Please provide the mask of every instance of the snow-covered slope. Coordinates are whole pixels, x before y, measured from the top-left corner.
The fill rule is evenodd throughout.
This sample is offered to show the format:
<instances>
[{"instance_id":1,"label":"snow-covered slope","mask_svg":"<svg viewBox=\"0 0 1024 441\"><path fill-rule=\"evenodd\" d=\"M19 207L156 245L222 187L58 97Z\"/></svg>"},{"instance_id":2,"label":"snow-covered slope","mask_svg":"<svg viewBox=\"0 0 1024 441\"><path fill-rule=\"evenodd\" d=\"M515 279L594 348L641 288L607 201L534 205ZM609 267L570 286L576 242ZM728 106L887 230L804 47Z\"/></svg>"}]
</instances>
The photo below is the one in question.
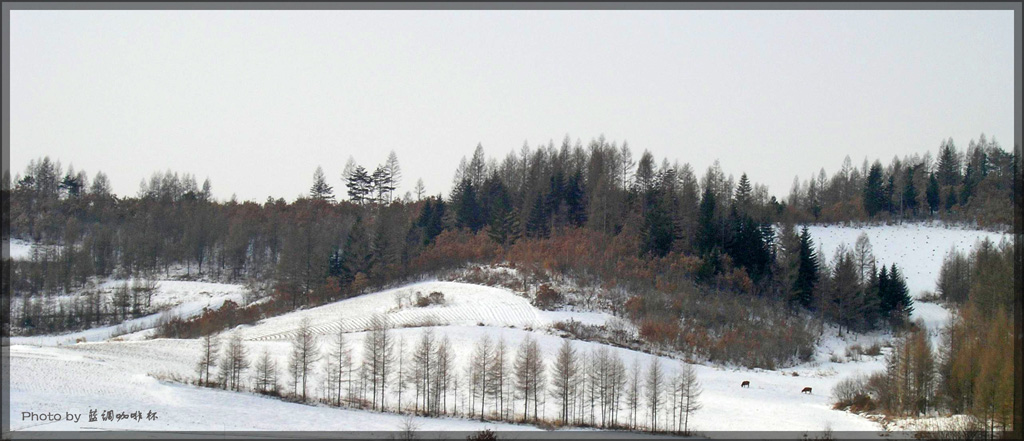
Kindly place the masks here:
<instances>
[{"instance_id":1,"label":"snow-covered slope","mask_svg":"<svg viewBox=\"0 0 1024 441\"><path fill-rule=\"evenodd\" d=\"M1012 235L1008 234L918 223L909 223L900 225L856 227L830 225L826 226L809 226L808 230L816 247L820 247L824 254L824 259L831 264L836 250L841 243L852 250L860 233L866 233L872 246L874 255L879 265L890 265L894 262L902 271L912 296L917 297L926 291L934 292L943 259L953 247L964 253L974 248L976 244L984 238L988 238L994 243L999 243L1002 239L1012 240Z\"/></svg>"},{"instance_id":2,"label":"snow-covered slope","mask_svg":"<svg viewBox=\"0 0 1024 441\"><path fill-rule=\"evenodd\" d=\"M149 374L171 372L188 376L192 370L192 356L199 348L197 340L156 340L143 342L119 342L77 345L72 347L48 348L15 345L10 348L11 364L11 429L56 431L75 430L210 431L305 431L309 430L340 431L400 430L404 417L399 415L301 405L249 394L202 388L158 381ZM415 418L415 424L422 430L481 430L486 427L495 430L537 430L530 427L455 419ZM44 422L23 420L21 412L75 414L82 415L79 421ZM99 414L108 409L115 413L141 411L142 420L89 421L89 410L96 410ZM156 420L146 419L150 411L155 412Z\"/></svg>"},{"instance_id":3,"label":"snow-covered slope","mask_svg":"<svg viewBox=\"0 0 1024 441\"><path fill-rule=\"evenodd\" d=\"M358 411L307 407L241 394L206 390L156 381L152 376L193 378L200 352L198 340L115 341L46 348L19 345L11 346L12 421L18 429L21 410L76 407L72 412L87 412L87 407L152 409L167 417L159 424L137 426L160 430L207 429L230 430L278 430L300 427L321 430L395 430L401 418ZM383 313L392 323L407 324L430 313L440 326L398 328L393 331L395 339L405 341L407 352L427 328L439 338L448 337L453 345L460 373L478 340L488 335L494 342L503 338L513 351L528 334L537 339L549 366L563 339L545 332L546 325L581 313L559 312L550 316L533 308L527 301L504 289L449 282L426 282L276 317L236 330L249 339L244 343L252 357L268 350L281 366L287 366L289 342L285 339L303 317L309 317L320 333L320 342L328 342L339 320L353 331L345 335L359 360L364 334L360 329L369 313ZM837 431L871 431L879 428L872 420L830 409L829 392L834 382L846 375L881 368L879 359L858 363L825 363L804 365L785 372L737 370L697 365L698 375L704 386L703 409L690 421L696 430L776 430L819 431L828 426ZM443 291L449 304L423 308L395 309L394 293L401 290ZM610 348L629 366L637 359L645 372L654 356L621 348ZM423 421L422 428L475 429L481 425L460 420ZM112 423L63 423L45 430L122 427ZM677 374L681 361L662 356L661 363L668 376ZM280 415L293 410L310 419L304 426ZM311 378L310 393L319 394L321 374L319 365ZM602 345L577 341L573 343L579 353L589 353ZM553 414L555 403L550 397L542 413ZM738 387L744 379L752 382L750 389ZM813 387L814 394L800 394L801 388ZM640 409L638 417L644 422L648 410ZM522 426L494 426L498 429L518 429ZM588 321L601 315L583 313Z\"/></svg>"},{"instance_id":4,"label":"snow-covered slope","mask_svg":"<svg viewBox=\"0 0 1024 441\"><path fill-rule=\"evenodd\" d=\"M16 338L9 349L11 357L11 407L9 413L14 430L140 429L145 430L397 430L405 419L398 415L295 404L253 395L198 388L156 379L175 377L193 379L200 346L199 340L138 340L146 333L134 334L126 341L101 341L106 330L91 330L86 343L52 347L36 346L73 340L73 336ZM303 319L308 317L321 343L327 343L341 327L358 363L370 316L381 313L394 328L393 335L407 346L407 354L426 329L452 342L460 375L479 338L503 339L513 351L528 334L537 339L549 367L562 340L550 328L554 322L571 319L597 325L614 318L604 313L538 310L526 299L506 289L452 282L429 281L366 295L271 318L231 331L240 333L251 358L267 350L284 369L291 349L288 340ZM863 357L858 361L847 361L845 355L852 344L868 345L888 337L883 334L864 335L848 334L841 338L831 332L822 340L813 361L782 371L749 370L700 365L695 366L704 391L700 399L704 407L692 416L691 426L698 431L742 430L761 431L819 431L827 427L837 431L877 431L882 427L865 417L831 409L830 390L840 379L883 369L883 357ZM867 232L879 261L902 266L915 296L933 288L942 257L953 246L967 250L982 236L998 240L1006 235L914 225L863 228L811 227L811 233L829 258L840 242L852 246L860 232ZM197 314L203 306L216 307L227 298L239 301L243 291L239 286L213 286L190 282L161 282L157 299L175 307L170 310L182 315ZM21 421L21 412L49 410L87 414L89 409L157 411L158 421L87 422L43 424ZM462 419L416 419L421 430L478 430L486 426L499 430L529 430L524 426L475 422ZM924 318L935 330L948 320L948 311L938 304L917 302L914 316ZM654 356L622 348L609 348L629 366L638 359L643 375ZM428 294L435 291L444 293L445 304L422 307L411 306L415 293ZM682 362L668 356L659 359L668 376L676 375ZM310 385L312 395L320 394L321 366L316 366ZM577 352L589 353L601 344L575 341ZM550 397L541 412L549 416L555 411L555 401ZM281 384L290 390L288 375L282 371ZM645 405L637 415L642 422L648 417ZM813 387L813 394L800 394L803 387ZM751 381L751 388L740 388L741 381Z\"/></svg>"},{"instance_id":5,"label":"snow-covered slope","mask_svg":"<svg viewBox=\"0 0 1024 441\"><path fill-rule=\"evenodd\" d=\"M42 251L49 249L53 249L57 246L45 246L34 244L28 241L17 239L11 240L3 240L3 248L9 252L9 258L13 260L31 260L32 258L33 249L38 247Z\"/></svg>"},{"instance_id":6,"label":"snow-covered slope","mask_svg":"<svg viewBox=\"0 0 1024 441\"><path fill-rule=\"evenodd\" d=\"M204 308L219 309L227 299L237 303L242 303L245 289L242 285L183 281L158 281L151 301L153 309L162 310L157 313L129 320L117 325L94 328L67 334L18 337L11 337L11 344L49 345L71 344L80 339L91 342L102 341L126 332L133 333L122 337L128 339L146 338L161 321L169 317L189 317L201 314ZM102 289L111 289L118 284L131 282L115 280L106 282L98 288Z\"/></svg>"},{"instance_id":7,"label":"snow-covered slope","mask_svg":"<svg viewBox=\"0 0 1024 441\"><path fill-rule=\"evenodd\" d=\"M298 327L301 319L308 318L315 334L335 334L342 326L346 332L367 330L373 314L381 314L394 327L438 325L475 325L524 328L546 328L554 322L572 319L589 324L601 324L614 317L610 314L561 311L542 311L533 306L529 300L506 289L455 282L429 281L364 295L322 306L270 318L244 330L245 338L252 340L281 340L289 338ZM444 293L444 304L418 307L411 304L417 292L425 296L433 292ZM399 308L397 300L401 298L406 299Z\"/></svg>"},{"instance_id":8,"label":"snow-covered slope","mask_svg":"<svg viewBox=\"0 0 1024 441\"><path fill-rule=\"evenodd\" d=\"M1011 234L967 229L961 227L916 223L860 227L840 226L809 226L808 230L815 244L824 254L824 258L831 264L835 251L841 244L852 250L860 233L866 234L871 244L873 253L879 265L889 265L896 263L903 273L911 296L919 299L926 293L935 292L943 258L954 248L961 252L970 252L985 238L996 244L1003 240L1012 240ZM950 311L941 305L918 300L914 304L911 320L923 320L929 331L933 347L937 348L941 342L941 331L951 318Z\"/></svg>"}]
</instances>

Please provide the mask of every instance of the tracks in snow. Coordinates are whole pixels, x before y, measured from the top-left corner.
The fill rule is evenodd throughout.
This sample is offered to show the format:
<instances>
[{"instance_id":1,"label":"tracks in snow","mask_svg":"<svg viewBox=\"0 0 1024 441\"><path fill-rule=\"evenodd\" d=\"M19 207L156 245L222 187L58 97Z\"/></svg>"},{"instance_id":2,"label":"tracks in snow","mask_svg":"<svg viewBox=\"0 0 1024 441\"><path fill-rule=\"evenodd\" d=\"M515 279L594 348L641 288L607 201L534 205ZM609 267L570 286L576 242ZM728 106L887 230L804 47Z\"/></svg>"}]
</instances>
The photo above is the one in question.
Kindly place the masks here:
<instances>
[{"instance_id":1,"label":"tracks in snow","mask_svg":"<svg viewBox=\"0 0 1024 441\"><path fill-rule=\"evenodd\" d=\"M386 319L391 327L399 327L445 325L481 325L503 327L540 327L548 325L548 320L525 299L503 289L445 282L432 283L365 295L318 307L273 318L255 326L246 332L248 341L277 341L290 339L296 335L302 318L310 318L313 335L332 335L340 332L361 332L369 329L372 316L379 313ZM394 296L403 290L411 293L415 291L428 292L434 290L445 292L446 304L424 307L407 306L401 309L387 308L394 304Z\"/></svg>"}]
</instances>

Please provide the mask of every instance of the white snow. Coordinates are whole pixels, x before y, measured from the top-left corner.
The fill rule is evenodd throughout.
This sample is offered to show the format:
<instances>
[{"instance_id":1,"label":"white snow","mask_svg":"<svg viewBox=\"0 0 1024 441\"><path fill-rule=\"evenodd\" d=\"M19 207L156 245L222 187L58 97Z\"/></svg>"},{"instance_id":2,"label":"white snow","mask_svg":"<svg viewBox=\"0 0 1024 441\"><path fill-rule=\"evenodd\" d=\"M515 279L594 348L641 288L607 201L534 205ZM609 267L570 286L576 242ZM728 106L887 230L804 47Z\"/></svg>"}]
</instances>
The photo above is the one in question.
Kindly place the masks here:
<instances>
[{"instance_id":1,"label":"white snow","mask_svg":"<svg viewBox=\"0 0 1024 441\"><path fill-rule=\"evenodd\" d=\"M199 354L199 340L161 340L115 341L46 348L16 344L11 347L12 420L15 429L28 428L63 430L125 428L128 422L60 423L30 427L19 422L20 412L50 409L86 413L91 408L154 410L165 417L157 422L131 422L131 428L161 430L287 430L292 429L341 430L395 430L402 418L394 415L296 405L249 395L157 382L152 377L171 376L192 379ZM282 338L305 316L315 319L322 334L333 334L326 327L343 317L354 328L364 323L356 319L372 312L384 312L395 322L402 323L412 311L436 309L436 316L455 322L487 321L488 327L466 322L430 327L437 337L447 336L451 340L460 372L476 342L486 334L495 341L502 337L513 352L527 334L539 341L547 363L551 362L563 339L546 333L503 327L512 324L547 324L553 319L571 318L594 322L601 314L561 313L540 313L512 293L501 289L446 282L428 282L399 289L443 289L451 303L445 306L394 310L393 290L362 297L269 319L253 326L239 326L238 331L254 339L244 343L253 357L268 349L282 366L286 366L290 344ZM694 430L775 430L820 431L827 425L838 431L874 431L879 425L862 417L830 409L829 389L844 374L880 368L880 361L872 360L866 363L810 364L792 369L800 374L796 378L788 372L734 369L697 365L697 371L705 391L701 398L705 407L691 418ZM446 419L422 421L421 429L475 430L483 426L476 422ZM628 365L638 358L644 371L653 356L627 349L612 348ZM409 350L426 328L408 327L393 330L396 338L404 340ZM365 332L349 332L345 335L358 360ZM660 359L667 375L675 375L681 362L664 356ZM588 353L602 345L595 343L575 341L576 350ZM498 430L522 430L522 426L488 424ZM554 400L549 399L544 412L554 412ZM319 385L319 365L310 384ZM744 379L752 382L750 389L738 388ZM814 394L799 393L806 385L814 388ZM467 308L479 315L479 319L469 319ZM642 422L648 413L643 408L638 416ZM321 342L329 342L330 335L320 335ZM288 383L287 374L282 374L282 383Z\"/></svg>"},{"instance_id":2,"label":"white snow","mask_svg":"<svg viewBox=\"0 0 1024 441\"><path fill-rule=\"evenodd\" d=\"M308 318L315 334L334 334L341 326L347 331L367 330L373 314L382 314L393 327L440 325L476 325L538 329L548 327L554 322L572 319L588 324L601 324L614 316L605 313L558 311L542 311L533 306L530 301L505 288L484 286L457 282L427 281L398 288L359 296L330 304L266 319L255 326L244 330L245 338L252 340L277 340L289 338L296 329L303 318ZM403 307L398 307L398 298L414 299L417 292L425 296L434 291L444 293L445 304L420 307L412 305L412 300L403 301Z\"/></svg>"},{"instance_id":3,"label":"white snow","mask_svg":"<svg viewBox=\"0 0 1024 441\"><path fill-rule=\"evenodd\" d=\"M101 341L113 330L99 329L81 333L90 343L51 347L39 347L73 341L74 335L14 338L10 347L11 405L9 416L15 430L397 430L405 417L393 414L296 404L249 394L194 387L157 379L174 377L193 379L200 346L199 340L140 340L146 332L126 336L126 341ZM452 282L428 281L302 310L236 328L253 359L267 349L284 371L290 350L288 339L304 317L309 319L320 341L326 343L342 326L358 363L370 316L378 313L386 317L408 352L426 329L453 342L459 374L480 337L503 338L513 352L528 334L537 339L549 366L563 339L552 334L551 324L570 319L595 326L615 319L611 314L581 311L540 311L529 300L507 289ZM883 427L866 417L831 409L831 390L838 381L853 375L867 374L884 368L884 356L849 358L851 345L866 347L891 337L884 333L839 335L834 328L828 328L812 361L779 371L695 365L704 390L699 400L705 405L690 418L694 431L774 431L819 432L827 426L836 432L877 431ZM861 227L810 227L816 246L823 246L828 259L840 242L852 247L861 230L867 232L879 262L900 265L915 296L933 289L942 258L952 245L967 251L982 236L997 241L1007 235L918 225ZM241 286L162 281L153 302L174 306L161 314L197 315L203 306L218 307L226 298L239 302L244 291ZM451 418L437 419L416 418L420 430L531 430L528 426L488 423ZM157 411L158 421L87 422L88 410ZM949 312L939 304L916 302L914 318L923 318L936 339L938 330L949 320ZM24 411L58 411L84 414L82 421L43 424L20 420ZM627 349L610 347L629 366L638 358L644 373L653 356ZM411 305L417 291L426 296L435 290L444 293L445 304L420 307ZM668 375L676 375L682 361L661 356L662 366ZM574 340L576 350L585 354L603 345ZM316 366L309 392L318 396L321 372ZM549 397L544 411L549 417L555 410L555 401ZM159 315L139 320L142 327L152 325ZM291 389L287 373L282 371L281 386ZM813 387L813 394L800 394L803 387ZM638 417L643 422L648 416L644 407ZM740 388L741 381L751 381L750 388ZM395 395L387 400L394 406Z\"/></svg>"},{"instance_id":4,"label":"white snow","mask_svg":"<svg viewBox=\"0 0 1024 441\"><path fill-rule=\"evenodd\" d=\"M76 332L56 335L28 336L11 337L11 344L26 344L52 346L66 344L73 344L76 340L83 339L88 342L102 341L119 334L130 333L122 336L123 339L140 339L150 335L162 321L172 317L185 318L201 314L204 308L219 309L225 301L230 300L240 304L246 289L241 285L183 281L159 281L152 299L153 309L163 309L154 314L129 320L117 325L94 328ZM126 281L115 280L106 282L99 287L102 289L110 289Z\"/></svg>"},{"instance_id":5,"label":"white snow","mask_svg":"<svg viewBox=\"0 0 1024 441\"><path fill-rule=\"evenodd\" d=\"M15 260L30 260L33 246L31 242L17 239L11 240L4 240L3 245L4 249L8 249L10 259Z\"/></svg>"},{"instance_id":6,"label":"white snow","mask_svg":"<svg viewBox=\"0 0 1024 441\"><path fill-rule=\"evenodd\" d=\"M918 298L925 291L934 292L943 259L953 247L962 252L969 251L983 238L987 238L997 245L1002 239L1011 240L1013 236L1009 234L917 223L907 223L900 225L892 225L856 227L830 225L826 226L809 226L808 230L813 240L816 251L820 248L824 251L824 259L831 264L836 249L842 244L852 251L858 237L862 232L867 234L878 264L888 266L895 262L904 275L911 295Z\"/></svg>"},{"instance_id":7,"label":"white snow","mask_svg":"<svg viewBox=\"0 0 1024 441\"><path fill-rule=\"evenodd\" d=\"M240 431L302 431L399 430L405 417L399 415L301 405L253 395L159 381L150 375L168 371L191 376L192 354L199 349L197 340L155 340L144 342L127 342L88 344L57 348L40 348L17 345L10 347L11 367L11 385L10 418L12 431L29 430L63 431L68 430ZM528 426L488 423L458 419L415 418L420 430L481 430L486 427L495 430L537 430ZM45 423L23 420L21 412L81 414L79 422L62 421ZM140 420L88 421L91 408L101 412L110 408L114 413L140 411L144 417ZM157 420L148 420L145 416L151 411L156 412Z\"/></svg>"}]
</instances>

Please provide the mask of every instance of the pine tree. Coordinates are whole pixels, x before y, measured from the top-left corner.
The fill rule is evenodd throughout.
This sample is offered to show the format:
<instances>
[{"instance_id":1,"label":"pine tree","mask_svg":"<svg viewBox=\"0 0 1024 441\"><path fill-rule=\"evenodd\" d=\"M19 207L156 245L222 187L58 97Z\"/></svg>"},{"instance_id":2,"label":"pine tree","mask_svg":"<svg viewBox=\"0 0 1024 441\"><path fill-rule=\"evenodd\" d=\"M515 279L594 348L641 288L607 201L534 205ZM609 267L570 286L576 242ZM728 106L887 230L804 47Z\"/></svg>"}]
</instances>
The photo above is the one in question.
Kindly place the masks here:
<instances>
[{"instance_id":1,"label":"pine tree","mask_svg":"<svg viewBox=\"0 0 1024 441\"><path fill-rule=\"evenodd\" d=\"M548 221L547 210L544 204L544 199L542 195L538 193L535 199L528 216L526 227L526 236L536 238L546 238L550 233L550 225Z\"/></svg>"},{"instance_id":2,"label":"pine tree","mask_svg":"<svg viewBox=\"0 0 1024 441\"><path fill-rule=\"evenodd\" d=\"M570 226L577 227L581 227L585 225L587 220L587 205L582 172L578 169L575 173L571 174L566 184L565 193L565 201L567 209L567 220Z\"/></svg>"},{"instance_id":3,"label":"pine tree","mask_svg":"<svg viewBox=\"0 0 1024 441\"><path fill-rule=\"evenodd\" d=\"M747 214L752 202L752 188L746 173L743 173L738 183L734 197L734 203L738 210L742 214Z\"/></svg>"},{"instance_id":4,"label":"pine tree","mask_svg":"<svg viewBox=\"0 0 1024 441\"><path fill-rule=\"evenodd\" d=\"M716 204L713 189L710 185L704 185L703 194L699 207L698 230L696 238L696 247L699 253L703 256L708 255L718 244L715 223L715 208Z\"/></svg>"},{"instance_id":5,"label":"pine tree","mask_svg":"<svg viewBox=\"0 0 1024 441\"><path fill-rule=\"evenodd\" d=\"M932 215L940 209L940 195L939 182L934 172L929 175L928 185L926 191L926 198L929 209L929 215Z\"/></svg>"},{"instance_id":6,"label":"pine tree","mask_svg":"<svg viewBox=\"0 0 1024 441\"><path fill-rule=\"evenodd\" d=\"M390 202L392 193L395 188L388 168L383 165L379 165L370 176L372 201L376 203L383 204Z\"/></svg>"},{"instance_id":7,"label":"pine tree","mask_svg":"<svg viewBox=\"0 0 1024 441\"><path fill-rule=\"evenodd\" d=\"M366 169L360 165L356 167L347 180L348 194L351 201L361 205L371 200L370 195L373 190L373 181Z\"/></svg>"},{"instance_id":8,"label":"pine tree","mask_svg":"<svg viewBox=\"0 0 1024 441\"><path fill-rule=\"evenodd\" d=\"M810 308L813 303L813 292L818 279L818 270L819 266L817 256L813 248L813 242L806 226L804 226L800 235L800 241L798 255L798 265L797 276L794 282L791 300L806 308Z\"/></svg>"},{"instance_id":9,"label":"pine tree","mask_svg":"<svg viewBox=\"0 0 1024 441\"><path fill-rule=\"evenodd\" d=\"M863 199L864 207L869 217L873 217L878 212L887 209L883 188L882 179L882 167L880 162L876 161L870 168L865 185Z\"/></svg>"},{"instance_id":10,"label":"pine tree","mask_svg":"<svg viewBox=\"0 0 1024 441\"><path fill-rule=\"evenodd\" d=\"M314 174L314 182L310 190L310 197L315 200L334 201L333 187L327 184L325 176L322 167L318 166Z\"/></svg>"},{"instance_id":11,"label":"pine tree","mask_svg":"<svg viewBox=\"0 0 1024 441\"><path fill-rule=\"evenodd\" d=\"M468 177L463 179L459 186L454 191L452 197L452 203L455 210L457 226L461 228L467 228L474 233L480 230L484 225L484 221L477 194L477 188Z\"/></svg>"},{"instance_id":12,"label":"pine tree","mask_svg":"<svg viewBox=\"0 0 1024 441\"><path fill-rule=\"evenodd\" d=\"M940 147L937 169L937 178L942 186L953 186L958 184L961 179L961 160L951 137L948 141L944 141Z\"/></svg>"},{"instance_id":13,"label":"pine tree","mask_svg":"<svg viewBox=\"0 0 1024 441\"><path fill-rule=\"evenodd\" d=\"M896 326L905 322L913 310L913 302L906 284L895 263L893 263L888 270L883 266L880 271L878 278L879 304L879 315L889 320L892 325Z\"/></svg>"},{"instance_id":14,"label":"pine tree","mask_svg":"<svg viewBox=\"0 0 1024 441\"><path fill-rule=\"evenodd\" d=\"M917 191L915 186L913 177L916 167L911 166L906 168L906 176L904 185L904 189L902 197L902 205L904 211L909 210L916 217L918 204L917 197Z\"/></svg>"}]
</instances>

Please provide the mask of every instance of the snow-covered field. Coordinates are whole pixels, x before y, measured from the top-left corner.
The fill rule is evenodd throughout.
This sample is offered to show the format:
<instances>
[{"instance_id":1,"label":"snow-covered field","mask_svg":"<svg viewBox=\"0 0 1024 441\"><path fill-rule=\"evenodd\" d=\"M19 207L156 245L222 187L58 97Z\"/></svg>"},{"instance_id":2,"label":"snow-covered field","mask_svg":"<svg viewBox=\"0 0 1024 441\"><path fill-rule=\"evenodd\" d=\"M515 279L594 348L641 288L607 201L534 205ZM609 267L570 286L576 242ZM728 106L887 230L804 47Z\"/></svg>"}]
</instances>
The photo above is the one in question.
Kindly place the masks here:
<instances>
[{"instance_id":1,"label":"snow-covered field","mask_svg":"<svg viewBox=\"0 0 1024 441\"><path fill-rule=\"evenodd\" d=\"M11 240L3 240L3 248L9 252L8 257L13 260L30 260L32 255L33 244L27 241L16 239Z\"/></svg>"},{"instance_id":2,"label":"snow-covered field","mask_svg":"<svg viewBox=\"0 0 1024 441\"><path fill-rule=\"evenodd\" d=\"M926 293L935 293L943 258L954 248L961 252L971 252L985 237L996 244L1003 240L1012 241L1012 234L966 229L961 227L916 223L908 223L899 225L855 227L831 225L827 226L809 226L808 230L817 248L822 251L827 262L831 263L837 248L842 244L852 250L860 233L866 234L872 247L872 251L878 264L888 266L895 263L902 272L912 297L919 298ZM939 304L920 301L915 301L910 320L923 320L929 331L933 347L937 348L941 341L941 330L949 321L951 312Z\"/></svg>"},{"instance_id":3,"label":"snow-covered field","mask_svg":"<svg viewBox=\"0 0 1024 441\"><path fill-rule=\"evenodd\" d=\"M396 430L403 419L395 415L297 405L251 395L203 389L155 380L172 376L194 379L200 341L161 339L86 343L57 347L37 347L33 341L14 340L11 352L12 425L13 429L60 430L124 428L145 430L285 430L303 428L321 430ZM593 323L605 317L600 313L542 312L508 290L451 282L425 282L272 318L253 325L236 328L246 339L247 350L254 356L268 350L285 367L290 348L286 336L307 316L325 344L337 330L336 323L345 323L347 342L359 355L369 314L381 313L393 324L410 324L429 315L437 326L395 328L393 336L406 342L408 352L426 329L451 340L460 370L479 339L486 335L494 341L502 339L514 350L528 334L537 339L549 365L563 339L546 331L553 321L571 319ZM701 398L705 407L692 417L693 428L700 431L745 430L821 431L827 426L837 431L877 431L879 425L862 417L830 409L829 392L834 382L845 376L881 368L881 358L857 363L816 362L783 371L734 370L702 365L695 366L705 391ZM93 409L155 410L163 418L155 422L66 422L38 425L20 421L21 412L49 410L86 414ZM523 426L482 423L456 419L422 420L421 430L477 430L485 425L498 430L523 430ZM396 309L395 293L443 291L447 304ZM629 367L636 358L645 371L653 356L627 349L611 348ZM681 361L662 356L661 363L668 376L677 374ZM581 353L589 353L602 345L577 341L573 344ZM550 399L542 413L554 412L554 401ZM814 394L800 394L801 388L813 387ZM744 379L752 382L751 388L738 388ZM315 372L311 384L319 384L320 372ZM844 342L833 339L832 346L844 347ZM641 421L648 416L645 410L640 410Z\"/></svg>"},{"instance_id":4,"label":"snow-covered field","mask_svg":"<svg viewBox=\"0 0 1024 441\"><path fill-rule=\"evenodd\" d=\"M88 343L62 347L39 347L20 345L11 346L11 429L58 430L101 429L181 430L397 430L402 419L394 415L296 405L250 395L204 389L157 381L154 377L174 375L192 379L200 348L198 340L159 340ZM838 431L874 431L880 428L869 420L830 408L828 392L837 378L882 367L879 360L864 363L807 365L785 372L733 370L697 365L697 373L705 389L701 399L705 407L693 416L692 425L699 431L744 430L820 431L827 425ZM21 411L54 411L87 414L89 409L157 411L160 421L62 422L40 426L21 421ZM488 334L493 340L503 339L514 349L529 332L517 329L473 326L430 327L437 337L447 336L454 346L458 364L465 363L477 340ZM477 422L447 419L422 421L422 430L476 430L484 426ZM287 342L246 342L251 355L270 350L283 367L287 361ZM562 340L556 336L534 333L549 364ZM637 358L645 370L653 356L625 349L613 349L629 365ZM424 328L395 329L395 336L411 344L424 332ZM660 362L668 375L675 375L681 362L663 357ZM589 353L601 345L587 342L573 342L578 351ZM363 332L347 335L352 347L361 348ZM497 430L524 430L524 426L487 424ZM550 399L541 413L555 413L555 401ZM806 385L815 388L813 395L799 393ZM744 379L752 382L750 389L738 387ZM646 410L639 415L646 419Z\"/></svg>"},{"instance_id":5,"label":"snow-covered field","mask_svg":"<svg viewBox=\"0 0 1024 441\"><path fill-rule=\"evenodd\" d=\"M589 324L602 324L614 316L604 313L557 311L543 311L534 307L529 300L506 289L454 282L429 281L385 291L363 295L323 306L286 314L264 320L256 326L243 330L244 337L251 340L286 340L294 333L302 319L307 319L316 334L335 334L341 326L347 332L367 330L373 314L381 314L394 327L450 325L479 325L495 327L545 328L558 321L574 320ZM425 296L433 292L444 293L444 304L418 307L411 304L417 292ZM405 298L400 309L397 304L400 298Z\"/></svg>"},{"instance_id":6,"label":"snow-covered field","mask_svg":"<svg viewBox=\"0 0 1024 441\"><path fill-rule=\"evenodd\" d=\"M78 332L55 335L11 337L11 344L25 344L53 346L63 344L73 344L76 340L83 339L88 342L102 341L125 332L132 332L121 337L127 339L146 338L160 322L170 317L189 317L201 314L204 308L219 309L227 299L241 304L245 290L242 285L164 280L157 283L156 289L151 300L153 309L161 311L154 314L125 321L121 324L90 329ZM126 281L115 280L103 283L98 289L110 289Z\"/></svg>"},{"instance_id":7,"label":"snow-covered field","mask_svg":"<svg viewBox=\"0 0 1024 441\"><path fill-rule=\"evenodd\" d=\"M145 339L146 331L130 335L123 341L102 341L112 330L98 329L76 334L89 342L51 346L75 340L73 335L14 338L10 347L11 407L8 414L12 430L399 430L405 417L392 414L295 404L248 394L198 388L161 380L172 377L193 379L200 346L199 340ZM538 310L526 299L506 289L453 282L427 281L270 318L252 325L236 328L252 358L268 350L283 369L290 351L288 339L306 317L323 344L342 328L358 362L370 316L381 313L395 329L394 336L405 342L407 353L426 329L452 342L460 375L477 341L485 336L504 340L513 351L528 334L537 339L549 366L562 340L551 328L552 323L571 319L590 324L601 324L615 318L607 313ZM851 344L866 346L887 336L849 334L839 337L829 330L811 362L778 371L737 369L700 365L695 366L704 391L699 400L705 405L691 417L692 429L710 434L727 430L819 432L827 427L841 436L842 432L879 431L882 426L864 417L831 409L830 389L842 379L883 369L883 357L863 357L858 361L831 362L832 355L844 356ZM861 231L867 231L879 262L901 265L915 295L933 289L942 257L953 245L966 250L984 235L996 240L1006 236L989 233L909 225L865 228L811 227L814 240L829 255L841 242L851 247ZM240 300L243 290L241 286L161 281L157 298L173 306L163 314L196 315L204 306L217 307L226 299ZM420 430L532 430L528 426L488 423L458 419L415 419ZM923 317L934 331L948 321L949 313L941 305L917 302L914 316ZM142 411L142 420L88 422L88 410ZM80 422L63 421L44 424L22 420L22 412L50 412L82 414ZM622 348L610 348L629 366L638 359L644 372L654 356ZM437 290L444 294L445 304L417 307L412 305L416 291L426 295ZM668 376L677 374L681 361L669 357L659 359ZM574 340L574 348L586 354L602 345ZM309 392L319 394L320 366L316 368ZM554 400L550 398L542 412L550 416L555 410ZM144 415L152 409L159 418L150 422ZM281 384L289 389L287 373L281 373ZM813 387L813 394L800 394L803 387ZM741 381L751 381L751 388L739 388ZM640 410L640 421L648 417L646 409Z\"/></svg>"},{"instance_id":8,"label":"snow-covered field","mask_svg":"<svg viewBox=\"0 0 1024 441\"><path fill-rule=\"evenodd\" d=\"M249 394L202 388L159 381L152 374L173 373L192 376L194 354L200 346L193 340L152 340L143 342L116 342L78 345L58 348L15 345L10 348L11 370L11 430L37 430L54 431L77 430L208 431L299 431L312 430L335 431L399 430L404 418L398 415L334 409L296 404ZM486 427L496 430L531 430L527 427L454 419L416 418L420 430L480 430ZM39 422L22 419L22 412L73 414L81 415L78 421ZM101 413L109 409L115 413L141 411L141 420L104 421L101 416L94 422L89 422L89 412L94 409ZM150 411L155 412L156 420L147 419Z\"/></svg>"},{"instance_id":9,"label":"snow-covered field","mask_svg":"<svg viewBox=\"0 0 1024 441\"><path fill-rule=\"evenodd\" d=\"M841 243L852 250L860 233L866 233L878 264L888 266L895 263L902 272L906 280L911 296L918 297L925 291L934 292L943 259L953 247L962 252L970 251L983 238L989 238L996 245L1002 240L1012 240L1012 234L965 229L956 227L947 227L918 223L908 223L902 225L855 227L830 225L826 226L809 226L808 230L816 246L824 252L824 259L831 264L836 250Z\"/></svg>"}]
</instances>

